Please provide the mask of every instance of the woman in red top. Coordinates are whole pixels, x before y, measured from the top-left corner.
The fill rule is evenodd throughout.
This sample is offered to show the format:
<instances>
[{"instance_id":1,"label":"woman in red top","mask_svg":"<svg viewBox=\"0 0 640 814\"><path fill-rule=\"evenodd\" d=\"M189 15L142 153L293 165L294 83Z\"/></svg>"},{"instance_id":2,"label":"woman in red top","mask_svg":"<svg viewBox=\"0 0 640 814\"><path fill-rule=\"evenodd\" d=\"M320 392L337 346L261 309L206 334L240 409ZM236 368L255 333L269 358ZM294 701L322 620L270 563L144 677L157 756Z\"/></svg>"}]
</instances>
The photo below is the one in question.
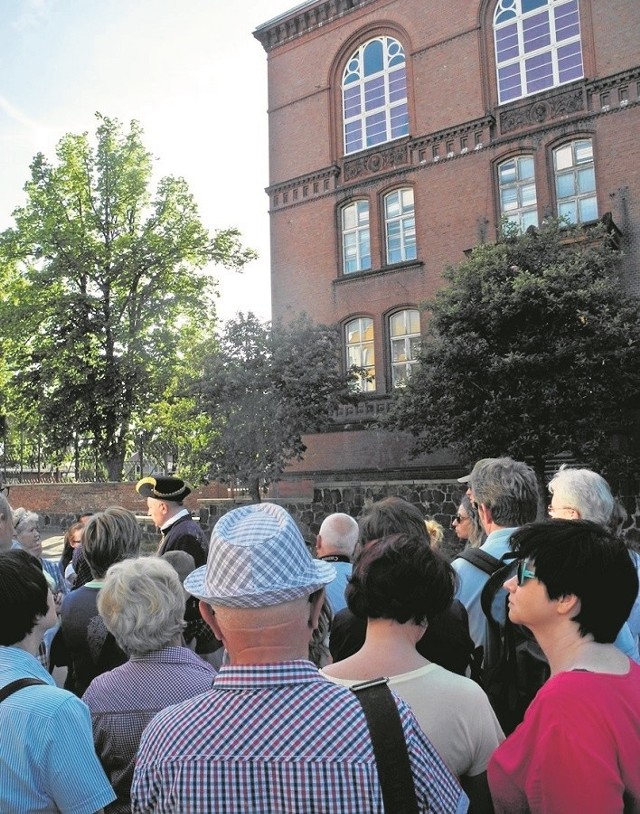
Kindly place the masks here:
<instances>
[{"instance_id":1,"label":"woman in red top","mask_svg":"<svg viewBox=\"0 0 640 814\"><path fill-rule=\"evenodd\" d=\"M511 544L520 559L517 575L505 583L509 596L509 618L530 628L550 663L551 676L530 705L522 723L495 752L488 766L488 778L496 813L537 812L547 814L610 814L640 811L640 668L612 644L638 593L638 578L623 542L589 521L552 520L523 527L512 536Z\"/></svg>"}]
</instances>

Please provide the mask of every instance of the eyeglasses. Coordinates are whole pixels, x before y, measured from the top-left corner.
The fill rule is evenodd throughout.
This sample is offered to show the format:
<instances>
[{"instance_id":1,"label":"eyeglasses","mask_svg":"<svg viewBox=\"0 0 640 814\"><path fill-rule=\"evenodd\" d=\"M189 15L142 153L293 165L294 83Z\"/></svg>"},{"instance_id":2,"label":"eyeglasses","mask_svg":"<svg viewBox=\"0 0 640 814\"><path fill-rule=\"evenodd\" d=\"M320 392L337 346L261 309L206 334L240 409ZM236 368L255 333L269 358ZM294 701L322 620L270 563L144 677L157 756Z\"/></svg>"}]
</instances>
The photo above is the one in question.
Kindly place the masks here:
<instances>
[{"instance_id":1,"label":"eyeglasses","mask_svg":"<svg viewBox=\"0 0 640 814\"><path fill-rule=\"evenodd\" d=\"M536 573L527 567L527 561L522 559L518 561L516 575L517 579L517 583L520 587L527 579L536 579Z\"/></svg>"},{"instance_id":2,"label":"eyeglasses","mask_svg":"<svg viewBox=\"0 0 640 814\"><path fill-rule=\"evenodd\" d=\"M463 516L459 514L456 514L452 520L452 524L453 523L455 522L460 523L470 518L467 516Z\"/></svg>"},{"instance_id":3,"label":"eyeglasses","mask_svg":"<svg viewBox=\"0 0 640 814\"><path fill-rule=\"evenodd\" d=\"M9 485L5 485L0 487L0 494L2 494L8 497L10 491L10 487Z\"/></svg>"}]
</instances>

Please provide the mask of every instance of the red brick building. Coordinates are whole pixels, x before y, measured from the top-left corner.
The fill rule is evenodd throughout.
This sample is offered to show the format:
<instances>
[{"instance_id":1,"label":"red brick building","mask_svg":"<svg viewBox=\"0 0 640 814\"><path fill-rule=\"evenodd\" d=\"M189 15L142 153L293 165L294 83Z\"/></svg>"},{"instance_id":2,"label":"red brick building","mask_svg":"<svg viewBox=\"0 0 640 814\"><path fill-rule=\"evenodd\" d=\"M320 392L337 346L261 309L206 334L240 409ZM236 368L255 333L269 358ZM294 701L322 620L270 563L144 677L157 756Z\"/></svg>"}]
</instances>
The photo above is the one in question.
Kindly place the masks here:
<instances>
[{"instance_id":1,"label":"red brick building","mask_svg":"<svg viewBox=\"0 0 640 814\"><path fill-rule=\"evenodd\" d=\"M409 439L359 429L385 409L391 391L409 375L420 336L427 328L418 306L441 285L443 268L463 261L465 252L480 242L493 241L502 215L526 228L556 213L585 224L609 213L621 233L623 281L630 290L640 292L640 1L624 0L450 0L445 4L410 0L311 0L262 25L254 33L268 54L272 304L274 318L291 319L304 310L317 321L342 325L345 362L366 366L375 380L362 382L362 403L338 417L338 432L309 437L305 461L291 467L291 473L355 473L372 476L445 474L449 463L444 456L411 460Z\"/></svg>"}]
</instances>

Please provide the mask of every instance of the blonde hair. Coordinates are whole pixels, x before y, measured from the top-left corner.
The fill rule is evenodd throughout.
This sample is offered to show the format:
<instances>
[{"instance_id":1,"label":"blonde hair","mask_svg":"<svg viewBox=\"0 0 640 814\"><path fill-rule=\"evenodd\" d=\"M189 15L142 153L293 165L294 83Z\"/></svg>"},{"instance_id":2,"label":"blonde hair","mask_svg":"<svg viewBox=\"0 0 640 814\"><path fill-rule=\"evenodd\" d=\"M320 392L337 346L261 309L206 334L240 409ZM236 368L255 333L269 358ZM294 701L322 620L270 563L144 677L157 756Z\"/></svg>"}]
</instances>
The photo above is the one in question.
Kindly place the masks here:
<instances>
[{"instance_id":1,"label":"blonde hair","mask_svg":"<svg viewBox=\"0 0 640 814\"><path fill-rule=\"evenodd\" d=\"M174 568L160 557L150 556L126 560L113 565L109 568L97 600L97 606L107 628L114 636L118 644L127 654L139 655L163 648L176 643L184 628L185 597L180 580Z\"/></svg>"},{"instance_id":2,"label":"blonde hair","mask_svg":"<svg viewBox=\"0 0 640 814\"><path fill-rule=\"evenodd\" d=\"M430 518L425 520L425 525L430 541L431 546L436 549L439 548L444 538L444 529L442 525L432 518Z\"/></svg>"}]
</instances>

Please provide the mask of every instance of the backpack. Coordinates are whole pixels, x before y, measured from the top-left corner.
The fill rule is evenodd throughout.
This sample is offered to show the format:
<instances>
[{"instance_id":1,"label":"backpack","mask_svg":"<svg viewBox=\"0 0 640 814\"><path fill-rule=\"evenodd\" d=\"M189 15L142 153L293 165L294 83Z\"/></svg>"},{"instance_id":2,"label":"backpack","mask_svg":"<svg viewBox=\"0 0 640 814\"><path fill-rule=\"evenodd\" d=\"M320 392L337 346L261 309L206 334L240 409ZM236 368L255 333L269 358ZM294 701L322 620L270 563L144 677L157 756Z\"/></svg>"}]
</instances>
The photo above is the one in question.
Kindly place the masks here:
<instances>
[{"instance_id":1,"label":"backpack","mask_svg":"<svg viewBox=\"0 0 640 814\"><path fill-rule=\"evenodd\" d=\"M486 646L481 656L482 664L475 677L484 689L506 735L510 734L521 721L527 708L550 674L548 662L532 634L526 627L511 622L508 616L508 592L503 587L504 582L515 575L517 566L514 553L508 551L500 560L478 549L467 549L459 555L489 576L480 596L481 605L487 624Z\"/></svg>"}]
</instances>

